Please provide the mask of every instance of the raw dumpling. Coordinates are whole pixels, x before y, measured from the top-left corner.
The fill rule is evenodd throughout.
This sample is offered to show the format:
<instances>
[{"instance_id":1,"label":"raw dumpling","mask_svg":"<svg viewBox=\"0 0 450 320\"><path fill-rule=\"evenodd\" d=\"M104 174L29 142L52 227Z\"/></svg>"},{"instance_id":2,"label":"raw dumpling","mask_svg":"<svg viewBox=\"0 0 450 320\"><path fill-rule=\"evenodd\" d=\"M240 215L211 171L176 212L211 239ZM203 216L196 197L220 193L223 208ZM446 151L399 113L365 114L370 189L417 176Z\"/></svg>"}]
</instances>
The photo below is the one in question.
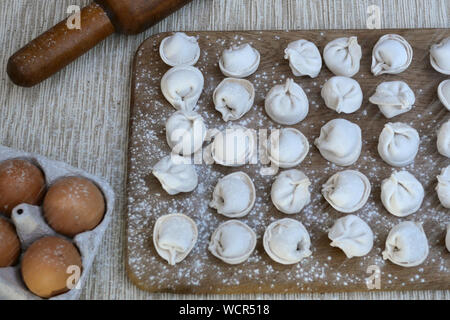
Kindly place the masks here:
<instances>
[{"instance_id":1,"label":"raw dumpling","mask_svg":"<svg viewBox=\"0 0 450 320\"><path fill-rule=\"evenodd\" d=\"M271 223L267 228L264 234L263 241L263 245L266 252L270 258L279 263L285 265L298 263L303 259L311 255L310 246L311 244L309 235L303 224L296 220L288 218L284 218Z\"/></svg>"},{"instance_id":2,"label":"raw dumpling","mask_svg":"<svg viewBox=\"0 0 450 320\"><path fill-rule=\"evenodd\" d=\"M367 223L355 215L348 215L339 219L338 219L330 230L328 234L329 239L332 240L330 246L340 248L348 258L365 256L370 252L373 246L374 235L371 229Z\"/></svg>"},{"instance_id":3,"label":"raw dumpling","mask_svg":"<svg viewBox=\"0 0 450 320\"><path fill-rule=\"evenodd\" d=\"M432 45L430 51L430 60L431 64L435 70L446 75L450 75L450 37L449 37L442 40L441 43Z\"/></svg>"},{"instance_id":4,"label":"raw dumpling","mask_svg":"<svg viewBox=\"0 0 450 320\"><path fill-rule=\"evenodd\" d=\"M319 51L316 45L312 42L305 40L302 39L289 43L285 51L285 59L289 60L290 67L292 71L295 76L308 76L312 78L317 77L320 72L322 65L322 59Z\"/></svg>"},{"instance_id":5,"label":"raw dumpling","mask_svg":"<svg viewBox=\"0 0 450 320\"><path fill-rule=\"evenodd\" d=\"M406 171L401 171L399 172L394 172L389 178L382 181L381 188L381 200L387 211L396 216L400 217L404 217L416 212L420 207L424 198L424 189L422 185L413 175Z\"/></svg>"},{"instance_id":6,"label":"raw dumpling","mask_svg":"<svg viewBox=\"0 0 450 320\"><path fill-rule=\"evenodd\" d=\"M196 106L203 89L204 83L204 78L200 70L194 67L185 65L181 65L172 68L165 73L161 81L161 89L164 96L167 100L175 109L192 111Z\"/></svg>"},{"instance_id":7,"label":"raw dumpling","mask_svg":"<svg viewBox=\"0 0 450 320\"><path fill-rule=\"evenodd\" d=\"M324 158L329 161L341 166L348 166L356 162L360 155L362 146L361 130L359 126L345 119L334 119L325 124L321 129L319 138L315 139L315 144Z\"/></svg>"},{"instance_id":8,"label":"raw dumpling","mask_svg":"<svg viewBox=\"0 0 450 320\"><path fill-rule=\"evenodd\" d=\"M438 152L442 155L450 158L450 120L449 120L443 124L440 128L437 135L437 146Z\"/></svg>"},{"instance_id":9,"label":"raw dumpling","mask_svg":"<svg viewBox=\"0 0 450 320\"><path fill-rule=\"evenodd\" d=\"M386 118L391 118L398 115L409 111L412 109L415 102L415 97L414 93L406 83L402 81L392 81L388 82L383 82L377 86L376 93L369 98L370 102L377 105L382 113Z\"/></svg>"},{"instance_id":10,"label":"raw dumpling","mask_svg":"<svg viewBox=\"0 0 450 320\"><path fill-rule=\"evenodd\" d=\"M236 45L224 50L221 57L219 61L219 65L220 69L225 76L230 77L239 78L243 78L248 76L252 74L258 69L260 61L260 53L249 44L241 44L243 45L236 46Z\"/></svg>"},{"instance_id":11,"label":"raw dumpling","mask_svg":"<svg viewBox=\"0 0 450 320\"><path fill-rule=\"evenodd\" d=\"M327 107L339 113L352 113L358 110L361 106L363 99L363 94L360 86L358 82L352 78L341 76L335 76L326 81L321 90L321 95L324 100Z\"/></svg>"},{"instance_id":12,"label":"raw dumpling","mask_svg":"<svg viewBox=\"0 0 450 320\"><path fill-rule=\"evenodd\" d=\"M173 152L179 154L186 156L190 155L201 149L206 135L206 127L202 118L199 114L193 111L188 111L180 110L171 115L166 123L166 139Z\"/></svg>"},{"instance_id":13,"label":"raw dumpling","mask_svg":"<svg viewBox=\"0 0 450 320\"><path fill-rule=\"evenodd\" d=\"M307 139L299 130L292 128L281 128L283 129L273 131L270 136L267 143L267 155L272 164L281 168L291 168L296 166L301 163L309 152L309 143Z\"/></svg>"},{"instance_id":14,"label":"raw dumpling","mask_svg":"<svg viewBox=\"0 0 450 320\"><path fill-rule=\"evenodd\" d=\"M254 231L243 222L236 220L230 220L219 225L212 235L210 243L208 248L211 253L218 258L226 263L234 265L246 261L253 252L256 246L256 235Z\"/></svg>"},{"instance_id":15,"label":"raw dumpling","mask_svg":"<svg viewBox=\"0 0 450 320\"><path fill-rule=\"evenodd\" d=\"M218 213L231 218L239 218L248 214L253 207L256 199L256 193L254 185L250 177L245 172L236 172L226 176L219 180L219 181L215 187L213 194L213 198L209 205L213 208L217 209Z\"/></svg>"},{"instance_id":16,"label":"raw dumpling","mask_svg":"<svg viewBox=\"0 0 450 320\"><path fill-rule=\"evenodd\" d=\"M155 224L153 234L153 242L157 252L164 259L171 265L178 263L185 259L195 245L198 237L198 230L194 220L183 214L170 214L159 217Z\"/></svg>"},{"instance_id":17,"label":"raw dumpling","mask_svg":"<svg viewBox=\"0 0 450 320\"><path fill-rule=\"evenodd\" d=\"M367 201L371 191L371 186L369 181L365 175L355 170L345 170L335 174L331 177L328 180L322 187L322 193L324 197L331 206L340 212L349 213L357 211L364 206Z\"/></svg>"},{"instance_id":18,"label":"raw dumpling","mask_svg":"<svg viewBox=\"0 0 450 320\"><path fill-rule=\"evenodd\" d=\"M226 78L218 85L213 94L213 100L216 110L220 112L224 121L235 120L239 119L250 110L253 105L255 96L255 90L252 83L244 79Z\"/></svg>"},{"instance_id":19,"label":"raw dumpling","mask_svg":"<svg viewBox=\"0 0 450 320\"><path fill-rule=\"evenodd\" d=\"M392 166L401 167L411 164L414 160L418 151L420 140L418 133L415 129L404 123L396 122L398 123L386 123L379 137L378 150L381 157L384 161Z\"/></svg>"},{"instance_id":20,"label":"raw dumpling","mask_svg":"<svg viewBox=\"0 0 450 320\"><path fill-rule=\"evenodd\" d=\"M356 35L348 38L345 37L336 39L327 44L324 49L324 61L327 66L335 75L340 76L352 77L359 72L360 66L360 62L362 55L362 51L361 47L358 43Z\"/></svg>"},{"instance_id":21,"label":"raw dumpling","mask_svg":"<svg viewBox=\"0 0 450 320\"><path fill-rule=\"evenodd\" d=\"M206 147L205 155L207 160L211 156L212 161L223 166L241 166L247 163L254 163L257 145L256 135L254 131L241 126L233 126L215 134L213 143Z\"/></svg>"},{"instance_id":22,"label":"raw dumpling","mask_svg":"<svg viewBox=\"0 0 450 320\"><path fill-rule=\"evenodd\" d=\"M448 208L450 208L450 166L447 167L442 169L441 174L437 176L438 183L436 189L438 197L443 207Z\"/></svg>"},{"instance_id":23,"label":"raw dumpling","mask_svg":"<svg viewBox=\"0 0 450 320\"><path fill-rule=\"evenodd\" d=\"M309 109L309 104L308 99L303 89L291 79L288 79L284 85L275 85L268 93L265 100L265 108L266 112L272 120L280 124L287 125L294 125L301 121L307 116Z\"/></svg>"},{"instance_id":24,"label":"raw dumpling","mask_svg":"<svg viewBox=\"0 0 450 320\"><path fill-rule=\"evenodd\" d=\"M450 223L447 228L447 230L445 242L447 250L450 252Z\"/></svg>"},{"instance_id":25,"label":"raw dumpling","mask_svg":"<svg viewBox=\"0 0 450 320\"><path fill-rule=\"evenodd\" d=\"M200 48L197 41L197 38L188 36L184 33L178 32L170 36L163 39L160 46L160 55L163 61L170 66L185 65L192 65L196 64L200 56Z\"/></svg>"},{"instance_id":26,"label":"raw dumpling","mask_svg":"<svg viewBox=\"0 0 450 320\"><path fill-rule=\"evenodd\" d=\"M446 108L448 110L450 110L450 80L443 80L438 87L438 96L441 102Z\"/></svg>"},{"instance_id":27,"label":"raw dumpling","mask_svg":"<svg viewBox=\"0 0 450 320\"><path fill-rule=\"evenodd\" d=\"M197 187L198 181L198 177L194 167L189 161L191 160L174 154L170 155L165 157L158 162L153 168L152 174L159 180L163 188L168 194L173 195L183 192L191 192Z\"/></svg>"},{"instance_id":28,"label":"raw dumpling","mask_svg":"<svg viewBox=\"0 0 450 320\"><path fill-rule=\"evenodd\" d=\"M385 250L382 254L384 260L388 259L395 264L405 267L412 267L420 265L427 258L429 251L428 242L422 226L420 223L409 221L404 221L393 227L387 237Z\"/></svg>"},{"instance_id":29,"label":"raw dumpling","mask_svg":"<svg viewBox=\"0 0 450 320\"><path fill-rule=\"evenodd\" d=\"M310 203L311 193L310 195L309 187L311 183L307 176L302 171L294 169L284 171L279 174L272 185L271 192L271 199L275 207L280 211L287 214L292 214L299 213L306 205Z\"/></svg>"},{"instance_id":30,"label":"raw dumpling","mask_svg":"<svg viewBox=\"0 0 450 320\"><path fill-rule=\"evenodd\" d=\"M413 50L410 44L401 36L394 34L388 34L381 37L375 45L373 49L372 58L372 65L371 69L373 74L376 76L383 74L397 74L406 70L411 63L413 55Z\"/></svg>"}]
</instances>

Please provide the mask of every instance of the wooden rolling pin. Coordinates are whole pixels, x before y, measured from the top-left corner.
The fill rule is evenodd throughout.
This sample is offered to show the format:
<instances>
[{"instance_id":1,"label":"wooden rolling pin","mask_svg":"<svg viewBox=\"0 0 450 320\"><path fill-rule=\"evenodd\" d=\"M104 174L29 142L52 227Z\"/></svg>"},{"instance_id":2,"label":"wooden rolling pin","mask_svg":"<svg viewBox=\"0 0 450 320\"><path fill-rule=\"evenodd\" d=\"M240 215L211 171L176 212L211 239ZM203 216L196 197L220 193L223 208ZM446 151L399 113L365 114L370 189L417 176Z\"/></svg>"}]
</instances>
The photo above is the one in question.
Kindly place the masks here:
<instances>
[{"instance_id":1,"label":"wooden rolling pin","mask_svg":"<svg viewBox=\"0 0 450 320\"><path fill-rule=\"evenodd\" d=\"M19 86L30 87L36 85L54 74L88 51L100 42L115 32L127 34L138 34L193 0L97 0L80 11L81 29L69 29L66 24L67 20L61 22L22 48L8 59L7 72L11 80Z\"/></svg>"}]
</instances>

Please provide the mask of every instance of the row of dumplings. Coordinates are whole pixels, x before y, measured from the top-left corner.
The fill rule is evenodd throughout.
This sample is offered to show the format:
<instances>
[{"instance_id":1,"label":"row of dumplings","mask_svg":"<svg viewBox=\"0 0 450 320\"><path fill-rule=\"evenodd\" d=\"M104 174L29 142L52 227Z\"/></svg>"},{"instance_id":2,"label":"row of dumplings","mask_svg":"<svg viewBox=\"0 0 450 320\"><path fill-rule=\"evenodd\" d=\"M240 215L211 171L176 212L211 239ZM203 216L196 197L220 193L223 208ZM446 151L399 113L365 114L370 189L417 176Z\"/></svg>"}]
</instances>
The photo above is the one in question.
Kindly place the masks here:
<instances>
[{"instance_id":1,"label":"row of dumplings","mask_svg":"<svg viewBox=\"0 0 450 320\"><path fill-rule=\"evenodd\" d=\"M383 74L397 74L403 72L410 66L413 56L413 49L406 39L396 34L386 34L380 38L373 48L371 72L376 76ZM356 36L337 38L326 45L323 52L323 59L328 69L338 76L352 77L359 72L362 55L362 51ZM252 74L258 69L260 61L260 53L248 43L241 45L235 45L223 52L219 62L219 66L223 74L228 77L244 78ZM196 37L188 37L185 33L179 32L162 40L160 47L160 55L163 61L170 66L189 65L195 65L199 59L201 51ZM322 57L316 45L308 40L300 39L289 44L285 51L285 58L289 60L291 68L295 76L307 76L314 78L318 76L322 67ZM430 49L430 63L435 70L441 73L450 75L450 62L448 57L450 53L450 38L445 38L440 43L432 45Z\"/></svg>"},{"instance_id":2,"label":"row of dumplings","mask_svg":"<svg viewBox=\"0 0 450 320\"><path fill-rule=\"evenodd\" d=\"M235 172L221 178L215 186L210 206L216 209L218 213L230 218L240 218L245 216L250 212L254 205L256 197L255 189L252 179L243 172ZM356 170L344 170L333 175L322 187L323 196L332 207L341 212L348 213L354 212L362 208L366 203L371 191L371 185L366 176ZM382 181L381 188L381 201L388 212L399 217L406 217L418 211L422 204L424 197L424 189L421 183L407 170L393 172L390 177ZM271 188L271 199L275 207L280 211L286 214L295 214L300 212L310 201L309 187L311 183L304 173L296 169L282 171L276 178ZM198 177L193 165L186 162L185 158L175 155L165 157L154 166L152 173L158 179L165 190L172 195L182 192L191 192L197 187ZM444 207L450 208L450 167L445 167L437 178L438 182L436 189L438 197Z\"/></svg>"},{"instance_id":3,"label":"row of dumplings","mask_svg":"<svg viewBox=\"0 0 450 320\"><path fill-rule=\"evenodd\" d=\"M268 256L275 262L286 265L295 264L312 254L310 237L308 232L301 222L290 218L283 218L273 222L266 228L263 238L263 246ZM194 247L198 237L198 230L195 222L186 215L177 213L161 216L156 222L154 227L153 238L154 245L159 255L171 265L178 263L185 259ZM429 252L428 240L421 224L411 221L405 221L398 224L391 229L386 240L386 246L382 254L384 260L388 259L395 264L405 267L411 267L418 266L426 260ZM234 265L245 262L255 250L257 239L255 232L246 224L238 220L229 220L220 224L212 234L208 248L211 254L226 263ZM327 234L331 241L330 245L341 249L348 258L365 256L372 250L374 239L373 232L366 222L354 215L348 215L337 220ZM447 230L446 245L450 251L450 232Z\"/></svg>"}]
</instances>

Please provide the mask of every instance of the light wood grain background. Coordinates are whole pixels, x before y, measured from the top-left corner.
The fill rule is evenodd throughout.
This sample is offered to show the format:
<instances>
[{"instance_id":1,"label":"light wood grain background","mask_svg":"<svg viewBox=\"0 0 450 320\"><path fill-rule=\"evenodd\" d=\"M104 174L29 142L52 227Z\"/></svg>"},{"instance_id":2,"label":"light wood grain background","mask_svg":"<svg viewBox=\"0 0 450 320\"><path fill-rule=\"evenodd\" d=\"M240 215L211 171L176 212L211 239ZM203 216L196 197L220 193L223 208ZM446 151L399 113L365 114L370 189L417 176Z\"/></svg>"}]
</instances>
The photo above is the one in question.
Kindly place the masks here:
<instances>
[{"instance_id":1,"label":"light wood grain background","mask_svg":"<svg viewBox=\"0 0 450 320\"><path fill-rule=\"evenodd\" d=\"M89 0L1 0L0 8L0 143L7 146L41 154L50 158L63 161L102 177L111 183L117 194L116 208L110 228L107 232L82 295L82 299L170 299L213 298L334 299L450 299L450 291L384 292L327 294L269 295L247 295L243 296L150 294L139 290L130 283L126 276L124 254L125 216L125 187L131 65L134 53L142 41L150 35L164 31L187 30L341 29L366 27L367 6L377 4L382 10L382 28L450 28L450 0L327 0L196 0L143 34L132 37L116 35L102 43L93 50L60 73L42 84L30 89L16 87L8 79L6 73L6 63L9 56L26 43L67 16L66 9L70 4L85 5Z\"/></svg>"}]
</instances>

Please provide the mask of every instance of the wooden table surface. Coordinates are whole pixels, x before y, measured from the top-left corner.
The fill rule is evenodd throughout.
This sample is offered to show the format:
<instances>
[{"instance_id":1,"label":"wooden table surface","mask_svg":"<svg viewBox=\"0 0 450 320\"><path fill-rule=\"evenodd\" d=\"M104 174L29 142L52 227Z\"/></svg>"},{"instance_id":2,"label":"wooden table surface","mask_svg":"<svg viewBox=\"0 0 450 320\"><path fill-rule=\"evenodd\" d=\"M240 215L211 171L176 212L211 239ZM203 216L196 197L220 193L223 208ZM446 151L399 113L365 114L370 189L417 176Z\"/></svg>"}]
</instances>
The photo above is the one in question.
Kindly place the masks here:
<instances>
[{"instance_id":1,"label":"wooden table surface","mask_svg":"<svg viewBox=\"0 0 450 320\"><path fill-rule=\"evenodd\" d=\"M222 296L218 295L197 295L151 294L141 291L132 285L126 276L124 250L125 226L125 202L126 156L128 128L131 66L134 53L144 39L158 32L181 30L236 30L335 29L366 28L367 7L374 4L380 7L382 15L381 28L449 28L450 0L354 0L196 0L143 34L132 37L116 35L107 40L59 74L34 88L26 89L14 86L6 77L6 64L8 57L27 42L65 17L67 8L71 4L87 5L88 0L2 0L0 4L0 43L2 50L0 57L0 144L30 152L36 152L53 159L64 161L102 177L111 183L117 194L116 208L110 228L107 232L82 295L82 299L151 299L230 298L243 299L249 298L298 299L450 299L450 291L378 292L362 293Z\"/></svg>"}]
</instances>

